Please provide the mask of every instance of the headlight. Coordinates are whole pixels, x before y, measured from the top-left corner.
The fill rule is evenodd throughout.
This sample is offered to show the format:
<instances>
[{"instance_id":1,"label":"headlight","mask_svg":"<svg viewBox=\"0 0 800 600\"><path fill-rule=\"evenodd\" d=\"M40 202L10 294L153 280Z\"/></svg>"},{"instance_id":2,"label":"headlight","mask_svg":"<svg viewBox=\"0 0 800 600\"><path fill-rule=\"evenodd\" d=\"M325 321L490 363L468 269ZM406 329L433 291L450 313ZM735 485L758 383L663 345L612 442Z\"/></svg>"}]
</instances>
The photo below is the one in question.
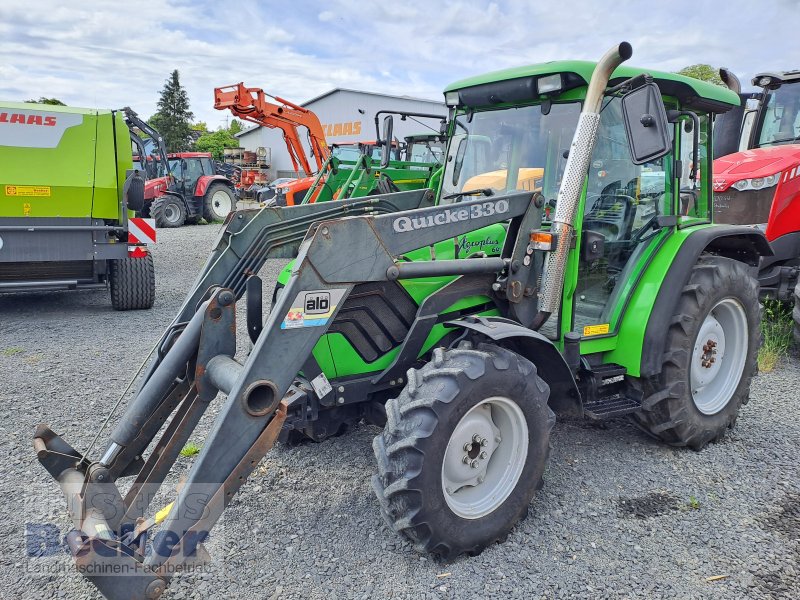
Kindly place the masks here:
<instances>
[{"instance_id":1,"label":"headlight","mask_svg":"<svg viewBox=\"0 0 800 600\"><path fill-rule=\"evenodd\" d=\"M448 107L453 107L459 104L459 91L450 91L445 94L445 102Z\"/></svg>"},{"instance_id":2,"label":"headlight","mask_svg":"<svg viewBox=\"0 0 800 600\"><path fill-rule=\"evenodd\" d=\"M539 78L537 81L537 91L539 95L542 95L555 92L559 92L561 90L562 86L561 74L554 74Z\"/></svg>"},{"instance_id":3,"label":"headlight","mask_svg":"<svg viewBox=\"0 0 800 600\"><path fill-rule=\"evenodd\" d=\"M775 186L778 182L780 177L780 172L767 177L763 177L741 180L734 183L733 187L739 191L755 190L759 190Z\"/></svg>"}]
</instances>

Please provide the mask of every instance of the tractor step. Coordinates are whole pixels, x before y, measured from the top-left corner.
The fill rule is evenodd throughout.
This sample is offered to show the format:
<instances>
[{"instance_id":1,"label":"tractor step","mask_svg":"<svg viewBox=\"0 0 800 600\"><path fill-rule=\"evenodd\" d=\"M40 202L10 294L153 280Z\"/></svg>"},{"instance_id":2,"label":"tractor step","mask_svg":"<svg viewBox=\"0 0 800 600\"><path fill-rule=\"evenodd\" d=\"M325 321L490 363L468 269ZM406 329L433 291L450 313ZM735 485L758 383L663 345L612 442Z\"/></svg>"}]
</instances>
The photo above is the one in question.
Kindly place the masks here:
<instances>
[{"instance_id":1,"label":"tractor step","mask_svg":"<svg viewBox=\"0 0 800 600\"><path fill-rule=\"evenodd\" d=\"M584 406L584 413L586 417L595 420L602 420L622 416L636 411L641 408L641 402L629 395L626 383L622 378L626 373L625 367L612 363L591 367L593 369L584 371L583 379L595 382L594 392Z\"/></svg>"}]
</instances>

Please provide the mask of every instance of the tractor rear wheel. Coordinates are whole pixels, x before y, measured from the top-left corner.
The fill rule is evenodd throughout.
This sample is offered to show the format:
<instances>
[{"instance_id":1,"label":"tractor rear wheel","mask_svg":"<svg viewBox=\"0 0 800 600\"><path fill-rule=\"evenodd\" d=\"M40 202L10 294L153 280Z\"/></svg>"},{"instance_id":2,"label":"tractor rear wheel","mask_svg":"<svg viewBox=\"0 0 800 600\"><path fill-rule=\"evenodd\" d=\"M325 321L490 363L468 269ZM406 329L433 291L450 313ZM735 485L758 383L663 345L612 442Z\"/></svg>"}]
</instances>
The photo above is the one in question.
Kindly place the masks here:
<instances>
[{"instance_id":1,"label":"tractor rear wheel","mask_svg":"<svg viewBox=\"0 0 800 600\"><path fill-rule=\"evenodd\" d=\"M794 341L800 348L800 280L794 290L793 320L794 322L793 333Z\"/></svg>"},{"instance_id":2,"label":"tractor rear wheel","mask_svg":"<svg viewBox=\"0 0 800 600\"><path fill-rule=\"evenodd\" d=\"M209 187L204 197L203 204L203 218L210 223L214 221L223 221L229 213L236 210L236 199L229 187L221 183L215 183Z\"/></svg>"},{"instance_id":3,"label":"tractor rear wheel","mask_svg":"<svg viewBox=\"0 0 800 600\"><path fill-rule=\"evenodd\" d=\"M671 445L686 446L699 450L710 442L718 440L734 425L741 406L748 401L751 381L757 370L756 362L760 339L760 314L757 283L743 263L722 257L703 257L694 267L670 322L660 375L646 379L630 379L629 383L643 395L642 409L633 415L634 421L648 433Z\"/></svg>"},{"instance_id":4,"label":"tractor rear wheel","mask_svg":"<svg viewBox=\"0 0 800 600\"><path fill-rule=\"evenodd\" d=\"M550 431L556 418L547 405L549 390L531 362L508 350L494 345L462 343L456 350L436 349L430 362L418 370L410 369L406 386L398 397L386 403L387 422L383 433L374 439L373 445L378 465L378 473L372 481L384 517L392 528L411 540L417 551L434 553L450 560L462 553L478 554L486 547L505 538L514 525L525 516L534 493L540 487L549 452Z\"/></svg>"},{"instance_id":5,"label":"tractor rear wheel","mask_svg":"<svg viewBox=\"0 0 800 600\"><path fill-rule=\"evenodd\" d=\"M167 194L159 197L153 200L150 205L150 214L155 220L157 228L174 228L182 226L186 220L186 209L182 201L175 196Z\"/></svg>"},{"instance_id":6,"label":"tractor rear wheel","mask_svg":"<svg viewBox=\"0 0 800 600\"><path fill-rule=\"evenodd\" d=\"M152 255L148 253L147 257L118 259L110 261L109 281L113 308L119 311L145 309L150 309L153 305L155 297L155 279Z\"/></svg>"}]
</instances>

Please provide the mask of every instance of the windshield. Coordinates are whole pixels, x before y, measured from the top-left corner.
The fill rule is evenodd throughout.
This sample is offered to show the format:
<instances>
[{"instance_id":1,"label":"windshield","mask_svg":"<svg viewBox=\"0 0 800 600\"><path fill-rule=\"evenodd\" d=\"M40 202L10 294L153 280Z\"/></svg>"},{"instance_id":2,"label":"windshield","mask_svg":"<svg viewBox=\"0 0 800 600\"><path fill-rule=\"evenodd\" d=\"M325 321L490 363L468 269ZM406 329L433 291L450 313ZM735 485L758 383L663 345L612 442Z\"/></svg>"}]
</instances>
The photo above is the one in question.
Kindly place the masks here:
<instances>
[{"instance_id":1,"label":"windshield","mask_svg":"<svg viewBox=\"0 0 800 600\"><path fill-rule=\"evenodd\" d=\"M800 136L800 84L785 84L776 90L769 92L769 96L763 111L763 118L757 146L765 146L796 142Z\"/></svg>"},{"instance_id":2,"label":"windshield","mask_svg":"<svg viewBox=\"0 0 800 600\"><path fill-rule=\"evenodd\" d=\"M445 173L443 178L442 199L447 202L446 196L490 188L495 194L515 190L539 190L549 199L555 199L566 159L564 155L570 146L580 112L580 103L552 104L546 115L540 105L474 112L471 119L463 113L455 118L455 129L449 146Z\"/></svg>"},{"instance_id":3,"label":"windshield","mask_svg":"<svg viewBox=\"0 0 800 600\"><path fill-rule=\"evenodd\" d=\"M436 140L421 140L410 143L407 149L407 160L411 162L434 163L442 164L444 149L444 143Z\"/></svg>"}]
</instances>

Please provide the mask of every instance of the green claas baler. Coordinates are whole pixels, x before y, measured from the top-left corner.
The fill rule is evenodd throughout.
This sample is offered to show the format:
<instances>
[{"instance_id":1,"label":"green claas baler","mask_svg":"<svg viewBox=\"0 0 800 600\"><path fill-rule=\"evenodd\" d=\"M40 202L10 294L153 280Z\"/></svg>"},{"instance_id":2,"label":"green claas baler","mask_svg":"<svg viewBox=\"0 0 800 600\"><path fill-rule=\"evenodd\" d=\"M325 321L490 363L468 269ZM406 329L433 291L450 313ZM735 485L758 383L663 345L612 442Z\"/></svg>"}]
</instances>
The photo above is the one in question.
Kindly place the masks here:
<instances>
[{"instance_id":1,"label":"green claas baler","mask_svg":"<svg viewBox=\"0 0 800 600\"><path fill-rule=\"evenodd\" d=\"M58 290L110 286L112 305L119 310L151 308L155 292L153 261L145 244L155 236L147 221L129 223L129 209L136 209L143 195L143 178L132 170L131 134L120 111L2 102L0 106L0 292Z\"/></svg>"}]
</instances>

